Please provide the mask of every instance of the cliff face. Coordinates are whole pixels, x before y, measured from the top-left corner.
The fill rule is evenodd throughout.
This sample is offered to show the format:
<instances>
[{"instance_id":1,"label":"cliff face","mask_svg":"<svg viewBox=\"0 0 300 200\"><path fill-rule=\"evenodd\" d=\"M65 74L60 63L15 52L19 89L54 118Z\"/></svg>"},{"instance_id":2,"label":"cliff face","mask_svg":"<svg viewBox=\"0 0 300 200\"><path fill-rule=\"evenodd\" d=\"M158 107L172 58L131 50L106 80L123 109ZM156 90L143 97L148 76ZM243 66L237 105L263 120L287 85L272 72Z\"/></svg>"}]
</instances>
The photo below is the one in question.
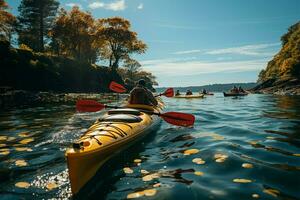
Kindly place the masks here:
<instances>
[{"instance_id":1,"label":"cliff face","mask_svg":"<svg viewBox=\"0 0 300 200\"><path fill-rule=\"evenodd\" d=\"M288 32L281 37L282 45L281 49L268 64L265 70L262 70L259 75L258 81L259 85L252 90L257 92L276 93L283 93L300 94L300 82L299 84L300 76L300 22L299 22L289 27Z\"/></svg>"}]
</instances>

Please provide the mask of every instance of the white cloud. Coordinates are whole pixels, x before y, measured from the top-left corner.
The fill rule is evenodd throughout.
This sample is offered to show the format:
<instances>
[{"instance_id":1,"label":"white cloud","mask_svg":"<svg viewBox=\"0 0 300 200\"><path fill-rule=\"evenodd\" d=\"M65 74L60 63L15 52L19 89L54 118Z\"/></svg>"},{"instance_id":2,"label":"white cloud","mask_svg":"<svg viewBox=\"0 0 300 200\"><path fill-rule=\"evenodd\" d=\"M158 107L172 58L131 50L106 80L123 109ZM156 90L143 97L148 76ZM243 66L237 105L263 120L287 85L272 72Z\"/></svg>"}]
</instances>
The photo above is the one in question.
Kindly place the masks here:
<instances>
[{"instance_id":1,"label":"white cloud","mask_svg":"<svg viewBox=\"0 0 300 200\"><path fill-rule=\"evenodd\" d=\"M243 72L250 71L259 70L265 67L269 59L262 59L239 61L228 61L210 62L206 62L200 61L195 58L191 57L192 58L187 58L181 59L179 58L175 59L147 60L139 62L143 65L144 69L151 71L154 75L159 76L163 76L167 77L178 76L178 75L183 76L197 75L203 74L227 72Z\"/></svg>"},{"instance_id":2,"label":"white cloud","mask_svg":"<svg viewBox=\"0 0 300 200\"><path fill-rule=\"evenodd\" d=\"M144 5L143 7L143 3L140 3L137 8L138 9L140 10L143 9Z\"/></svg>"},{"instance_id":3,"label":"white cloud","mask_svg":"<svg viewBox=\"0 0 300 200\"><path fill-rule=\"evenodd\" d=\"M203 52L203 50L199 50L195 49L197 50L191 50L183 51L179 51L172 54L180 55L187 54L198 53Z\"/></svg>"},{"instance_id":4,"label":"white cloud","mask_svg":"<svg viewBox=\"0 0 300 200\"><path fill-rule=\"evenodd\" d=\"M267 56L275 54L273 53L275 52L266 51L268 48L278 46L281 44L279 43L272 43L268 44L262 44L248 45L237 47L227 48L211 50L212 51L207 51L206 54L214 55L231 54L245 55L254 56Z\"/></svg>"},{"instance_id":5,"label":"white cloud","mask_svg":"<svg viewBox=\"0 0 300 200\"><path fill-rule=\"evenodd\" d=\"M87 6L92 9L103 8L109 10L117 11L124 10L126 7L125 0L116 0L115 2L109 3L104 3L99 1L95 2L92 3Z\"/></svg>"},{"instance_id":6,"label":"white cloud","mask_svg":"<svg viewBox=\"0 0 300 200\"><path fill-rule=\"evenodd\" d=\"M72 7L77 6L81 9L82 9L82 5L78 3L66 3L65 5L68 7Z\"/></svg>"}]
</instances>

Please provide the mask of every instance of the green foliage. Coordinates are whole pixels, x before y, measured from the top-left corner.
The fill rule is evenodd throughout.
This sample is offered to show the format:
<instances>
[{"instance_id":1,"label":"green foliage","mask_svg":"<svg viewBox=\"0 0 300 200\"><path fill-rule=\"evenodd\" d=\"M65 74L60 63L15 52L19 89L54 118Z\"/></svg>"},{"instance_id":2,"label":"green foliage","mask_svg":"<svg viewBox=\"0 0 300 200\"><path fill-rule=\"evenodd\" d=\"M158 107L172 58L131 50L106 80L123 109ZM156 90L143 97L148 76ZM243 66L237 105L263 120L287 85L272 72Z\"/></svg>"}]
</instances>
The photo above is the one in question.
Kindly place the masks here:
<instances>
[{"instance_id":1,"label":"green foliage","mask_svg":"<svg viewBox=\"0 0 300 200\"><path fill-rule=\"evenodd\" d=\"M273 59L268 64L266 69L260 72L258 82L262 82L271 79L278 79L290 77L291 78L296 78L300 79L300 22L299 22L289 27L288 32L281 37L282 47L278 54L275 55Z\"/></svg>"},{"instance_id":2,"label":"green foliage","mask_svg":"<svg viewBox=\"0 0 300 200\"><path fill-rule=\"evenodd\" d=\"M19 43L25 44L35 51L44 52L44 47L45 39L49 31L52 27L52 24L56 16L57 10L59 5L58 1L54 0L22 0L20 5L18 9L20 13L18 17L18 25Z\"/></svg>"}]
</instances>

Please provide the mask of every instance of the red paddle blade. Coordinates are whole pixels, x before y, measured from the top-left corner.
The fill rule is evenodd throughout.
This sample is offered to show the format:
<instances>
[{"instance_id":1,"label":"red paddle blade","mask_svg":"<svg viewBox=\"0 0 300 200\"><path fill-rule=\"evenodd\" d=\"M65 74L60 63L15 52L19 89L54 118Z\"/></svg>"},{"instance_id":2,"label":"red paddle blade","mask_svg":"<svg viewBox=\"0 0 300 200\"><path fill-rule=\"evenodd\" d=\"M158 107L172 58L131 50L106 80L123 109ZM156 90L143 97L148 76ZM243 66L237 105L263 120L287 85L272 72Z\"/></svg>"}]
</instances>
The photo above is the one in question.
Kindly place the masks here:
<instances>
[{"instance_id":1,"label":"red paddle blade","mask_svg":"<svg viewBox=\"0 0 300 200\"><path fill-rule=\"evenodd\" d=\"M104 107L105 109L105 105L102 104L96 101L92 100L78 100L76 103L76 107L77 111L82 112L95 112L103 109Z\"/></svg>"},{"instance_id":2,"label":"red paddle blade","mask_svg":"<svg viewBox=\"0 0 300 200\"><path fill-rule=\"evenodd\" d=\"M174 89L172 88L168 88L163 94L164 96L169 97L173 97L174 95Z\"/></svg>"},{"instance_id":3,"label":"red paddle blade","mask_svg":"<svg viewBox=\"0 0 300 200\"><path fill-rule=\"evenodd\" d=\"M124 86L117 83L113 81L112 81L109 86L110 90L111 90L118 93L123 93L127 91L125 87Z\"/></svg>"},{"instance_id":4,"label":"red paddle blade","mask_svg":"<svg viewBox=\"0 0 300 200\"><path fill-rule=\"evenodd\" d=\"M195 121L195 116L191 114L176 112L168 112L160 115L165 121L171 124L179 126L188 127L193 126L193 125Z\"/></svg>"}]
</instances>

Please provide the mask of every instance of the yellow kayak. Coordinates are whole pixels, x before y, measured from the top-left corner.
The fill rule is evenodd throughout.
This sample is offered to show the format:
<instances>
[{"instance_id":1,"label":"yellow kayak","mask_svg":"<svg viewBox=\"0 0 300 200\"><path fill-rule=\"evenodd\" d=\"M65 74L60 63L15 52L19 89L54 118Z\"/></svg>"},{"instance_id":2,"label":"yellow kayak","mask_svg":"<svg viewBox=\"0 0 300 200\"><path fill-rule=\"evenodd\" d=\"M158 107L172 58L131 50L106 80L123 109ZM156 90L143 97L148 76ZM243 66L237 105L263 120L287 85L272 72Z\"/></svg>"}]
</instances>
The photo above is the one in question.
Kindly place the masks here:
<instances>
[{"instance_id":1,"label":"yellow kayak","mask_svg":"<svg viewBox=\"0 0 300 200\"><path fill-rule=\"evenodd\" d=\"M174 98L203 98L204 96L204 94L199 94L197 95L176 95L172 97Z\"/></svg>"},{"instance_id":2,"label":"yellow kayak","mask_svg":"<svg viewBox=\"0 0 300 200\"><path fill-rule=\"evenodd\" d=\"M126 108L109 110L101 119L96 121L81 137L80 139L73 144L72 148L67 149L66 154L72 193L74 194L78 193L83 186L93 177L103 164L111 158L114 154L123 150L138 140L158 127L160 123L161 119L159 116L147 114L147 111L154 111L161 112L164 104L160 102L159 106L155 107L144 105L127 105Z\"/></svg>"}]
</instances>

